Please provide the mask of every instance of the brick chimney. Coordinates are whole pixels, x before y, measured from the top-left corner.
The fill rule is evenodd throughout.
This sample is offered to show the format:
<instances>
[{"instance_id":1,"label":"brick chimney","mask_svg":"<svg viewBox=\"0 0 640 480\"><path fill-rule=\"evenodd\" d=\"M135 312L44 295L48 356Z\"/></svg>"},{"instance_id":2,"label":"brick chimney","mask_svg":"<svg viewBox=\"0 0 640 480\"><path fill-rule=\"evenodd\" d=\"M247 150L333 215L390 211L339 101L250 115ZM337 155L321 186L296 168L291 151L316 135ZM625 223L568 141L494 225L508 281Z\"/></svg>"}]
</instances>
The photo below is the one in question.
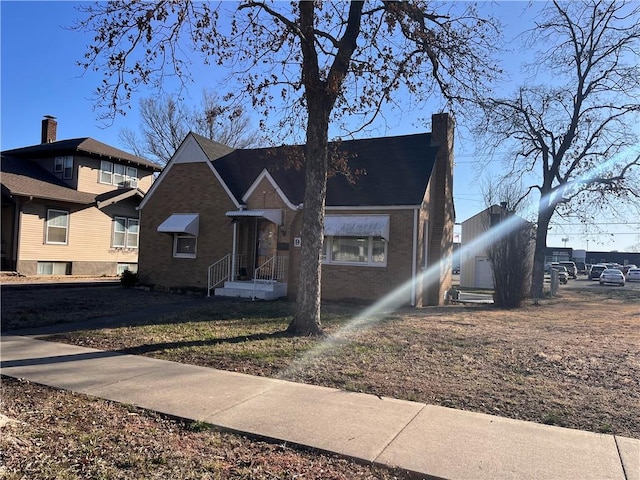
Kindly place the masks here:
<instances>
[{"instance_id":1,"label":"brick chimney","mask_svg":"<svg viewBox=\"0 0 640 480\"><path fill-rule=\"evenodd\" d=\"M45 115L42 121L41 143L51 143L56 141L57 129L57 122L54 116L49 115Z\"/></svg>"},{"instance_id":2,"label":"brick chimney","mask_svg":"<svg viewBox=\"0 0 640 480\"><path fill-rule=\"evenodd\" d=\"M453 201L453 167L454 145L454 122L452 117L447 113L432 114L432 129L431 133L432 145L439 147L432 176L431 206L432 212L430 220L431 227L430 242L430 256L434 263L450 257L453 251L453 228L455 220L455 213ZM440 264L440 280L439 285L428 289L426 297L429 305L437 305L442 304L445 292L451 288L451 270L450 265Z\"/></svg>"}]
</instances>

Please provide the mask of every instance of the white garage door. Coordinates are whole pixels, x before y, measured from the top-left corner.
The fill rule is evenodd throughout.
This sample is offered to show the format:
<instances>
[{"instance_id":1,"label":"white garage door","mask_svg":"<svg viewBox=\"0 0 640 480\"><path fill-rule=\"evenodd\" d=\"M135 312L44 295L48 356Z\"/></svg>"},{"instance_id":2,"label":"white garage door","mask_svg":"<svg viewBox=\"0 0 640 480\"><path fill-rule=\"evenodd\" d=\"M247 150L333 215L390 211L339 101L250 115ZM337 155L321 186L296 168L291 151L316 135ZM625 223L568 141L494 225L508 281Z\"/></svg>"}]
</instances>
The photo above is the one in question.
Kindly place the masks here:
<instances>
[{"instance_id":1,"label":"white garage door","mask_svg":"<svg viewBox=\"0 0 640 480\"><path fill-rule=\"evenodd\" d=\"M474 284L475 288L488 288L490 289L494 287L491 265L487 257L475 257L475 280Z\"/></svg>"}]
</instances>

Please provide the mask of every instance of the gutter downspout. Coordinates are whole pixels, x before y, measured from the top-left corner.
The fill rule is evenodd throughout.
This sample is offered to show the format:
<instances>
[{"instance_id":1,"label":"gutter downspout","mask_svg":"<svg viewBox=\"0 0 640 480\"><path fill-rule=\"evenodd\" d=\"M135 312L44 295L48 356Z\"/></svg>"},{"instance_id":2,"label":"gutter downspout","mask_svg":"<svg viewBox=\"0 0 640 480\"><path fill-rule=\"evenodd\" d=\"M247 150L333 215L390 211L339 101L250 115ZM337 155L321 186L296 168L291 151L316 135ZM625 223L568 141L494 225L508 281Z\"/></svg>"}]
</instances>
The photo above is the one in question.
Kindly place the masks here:
<instances>
[{"instance_id":1,"label":"gutter downspout","mask_svg":"<svg viewBox=\"0 0 640 480\"><path fill-rule=\"evenodd\" d=\"M418 227L419 209L414 209L413 233L412 246L412 272L411 276L412 280L411 297L411 306L416 307L417 276L417 258L418 236Z\"/></svg>"}]
</instances>

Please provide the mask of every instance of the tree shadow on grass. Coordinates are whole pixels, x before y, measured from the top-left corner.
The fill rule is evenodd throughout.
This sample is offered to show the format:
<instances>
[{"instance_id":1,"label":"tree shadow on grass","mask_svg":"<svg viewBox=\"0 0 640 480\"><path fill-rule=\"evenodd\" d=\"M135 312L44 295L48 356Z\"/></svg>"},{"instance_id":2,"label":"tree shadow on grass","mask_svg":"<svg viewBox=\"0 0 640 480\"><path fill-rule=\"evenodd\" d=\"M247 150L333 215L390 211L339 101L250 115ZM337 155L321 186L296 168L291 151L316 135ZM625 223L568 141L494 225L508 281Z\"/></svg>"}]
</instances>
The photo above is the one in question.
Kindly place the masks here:
<instances>
[{"instance_id":1,"label":"tree shadow on grass","mask_svg":"<svg viewBox=\"0 0 640 480\"><path fill-rule=\"evenodd\" d=\"M226 344L237 344L272 339L296 337L285 330L268 333L259 333L226 338L219 338L203 340L182 341L172 342L165 342L150 344L146 344L133 347L124 348L116 351L118 353L137 355L142 355L158 351L185 348L200 347L205 347Z\"/></svg>"}]
</instances>

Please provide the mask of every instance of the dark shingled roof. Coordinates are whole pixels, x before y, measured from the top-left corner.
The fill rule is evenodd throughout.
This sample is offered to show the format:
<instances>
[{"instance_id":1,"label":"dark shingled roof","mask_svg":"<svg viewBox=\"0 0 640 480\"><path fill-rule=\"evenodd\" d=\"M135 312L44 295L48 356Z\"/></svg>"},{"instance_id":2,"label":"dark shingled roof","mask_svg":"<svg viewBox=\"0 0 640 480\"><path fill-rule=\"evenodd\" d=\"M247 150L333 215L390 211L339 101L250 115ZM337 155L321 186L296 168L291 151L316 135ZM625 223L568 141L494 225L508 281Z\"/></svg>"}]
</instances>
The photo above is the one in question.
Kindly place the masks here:
<instances>
[{"instance_id":1,"label":"dark shingled roof","mask_svg":"<svg viewBox=\"0 0 640 480\"><path fill-rule=\"evenodd\" d=\"M2 153L28 158L39 158L49 156L54 156L80 154L84 154L90 156L104 157L143 167L157 172L161 170L161 167L155 163L103 143L88 137L84 137L34 145L5 151Z\"/></svg>"},{"instance_id":2,"label":"dark shingled roof","mask_svg":"<svg viewBox=\"0 0 640 480\"><path fill-rule=\"evenodd\" d=\"M349 159L349 169L357 174L355 183L350 183L344 175L336 175L328 178L326 206L370 206L421 205L435 162L437 147L431 146L431 133L344 141L333 145L338 153ZM197 140L235 197L239 201L262 171L266 168L292 204L302 204L304 195L304 169L286 168L293 158L301 158L303 146L289 146L255 149L238 149L224 155L219 144L198 136Z\"/></svg>"},{"instance_id":3,"label":"dark shingled roof","mask_svg":"<svg viewBox=\"0 0 640 480\"><path fill-rule=\"evenodd\" d=\"M207 158L212 161L228 154L234 150L234 148L228 146L215 141L209 139L193 132L190 132L194 138L206 154Z\"/></svg>"},{"instance_id":4,"label":"dark shingled roof","mask_svg":"<svg viewBox=\"0 0 640 480\"><path fill-rule=\"evenodd\" d=\"M8 155L3 153L0 162L2 189L4 193L16 196L26 196L44 199L55 200L86 205L94 203L96 195L78 191L69 187L61 180L33 162Z\"/></svg>"}]
</instances>

